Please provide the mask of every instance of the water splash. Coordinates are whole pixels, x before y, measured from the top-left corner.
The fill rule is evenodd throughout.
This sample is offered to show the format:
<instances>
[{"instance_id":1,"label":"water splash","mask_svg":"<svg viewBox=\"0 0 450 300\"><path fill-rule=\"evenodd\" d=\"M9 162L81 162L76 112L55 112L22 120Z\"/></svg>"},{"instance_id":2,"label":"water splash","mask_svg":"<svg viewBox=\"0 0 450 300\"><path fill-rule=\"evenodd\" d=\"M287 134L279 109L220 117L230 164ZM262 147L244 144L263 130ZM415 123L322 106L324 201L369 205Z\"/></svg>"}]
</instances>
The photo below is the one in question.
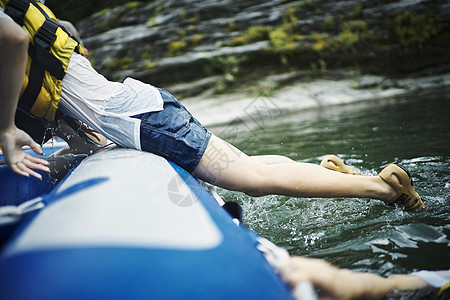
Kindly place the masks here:
<instances>
[{"instance_id":1,"label":"water splash","mask_svg":"<svg viewBox=\"0 0 450 300\"><path fill-rule=\"evenodd\" d=\"M379 100L350 106L339 106L288 114L277 120L272 120L263 130L250 132L254 141L245 151L250 155L281 154L303 162L319 163L326 154L337 154L364 175L376 175L386 166L393 162L402 164L411 172L415 188L427 203L420 213L406 212L399 207L387 206L380 201L364 199L315 199L274 196L253 198L234 192L222 191L221 195L228 200L238 200L244 207L244 223L252 229L281 246L287 248L291 254L305 255L323 258L341 267L374 272L384 275L421 269L444 269L450 267L450 158L449 154L450 144L450 120L447 115L450 108L450 92L443 90L384 102ZM244 133L236 141L249 139Z\"/></svg>"}]
</instances>

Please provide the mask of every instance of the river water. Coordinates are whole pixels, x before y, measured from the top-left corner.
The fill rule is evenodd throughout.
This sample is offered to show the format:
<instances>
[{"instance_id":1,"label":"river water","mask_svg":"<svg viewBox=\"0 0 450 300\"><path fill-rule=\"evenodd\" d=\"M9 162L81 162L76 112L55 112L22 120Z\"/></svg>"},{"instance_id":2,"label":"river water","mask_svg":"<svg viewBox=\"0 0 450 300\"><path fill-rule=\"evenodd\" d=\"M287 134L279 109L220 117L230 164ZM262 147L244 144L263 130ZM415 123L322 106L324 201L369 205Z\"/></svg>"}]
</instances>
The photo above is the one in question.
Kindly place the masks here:
<instances>
[{"instance_id":1,"label":"river water","mask_svg":"<svg viewBox=\"0 0 450 300\"><path fill-rule=\"evenodd\" d=\"M405 212L400 207L387 206L378 200L337 198L329 199L292 198L283 196L249 197L241 193L218 190L224 200L240 202L244 209L244 222L246 226L288 250L292 254L326 259L335 265L361 271L369 271L384 275L423 269L434 270L450 268L450 100L450 88L422 92L411 95L296 112L277 111L268 113L261 119L243 118L231 125L210 128L214 133L227 139L250 155L275 154L285 155L297 161L317 163L327 154L337 154L365 175L375 175L391 162L399 163L408 168L412 175L415 187L426 202L425 209L420 212ZM266 98L264 103L277 106Z\"/></svg>"}]
</instances>

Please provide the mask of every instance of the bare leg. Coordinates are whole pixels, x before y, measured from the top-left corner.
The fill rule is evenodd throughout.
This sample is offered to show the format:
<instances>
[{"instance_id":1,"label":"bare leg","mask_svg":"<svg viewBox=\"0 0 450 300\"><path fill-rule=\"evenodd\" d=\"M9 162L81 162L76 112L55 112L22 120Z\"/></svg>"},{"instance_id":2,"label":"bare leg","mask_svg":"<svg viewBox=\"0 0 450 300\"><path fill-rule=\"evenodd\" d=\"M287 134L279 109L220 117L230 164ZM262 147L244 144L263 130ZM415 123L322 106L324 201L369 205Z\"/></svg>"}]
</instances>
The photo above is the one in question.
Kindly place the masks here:
<instances>
[{"instance_id":1,"label":"bare leg","mask_svg":"<svg viewBox=\"0 0 450 300\"><path fill-rule=\"evenodd\" d=\"M198 166L194 171L194 175L200 179L215 185L231 190L241 191L253 196L261 196L271 194L276 194L297 197L356 197L380 199L386 202L392 202L395 191L378 176L357 176L340 173L323 168L318 165L307 163L294 162L287 158L266 159L250 157L216 136L212 137ZM268 164L263 162L273 162Z\"/></svg>"},{"instance_id":2,"label":"bare leg","mask_svg":"<svg viewBox=\"0 0 450 300\"><path fill-rule=\"evenodd\" d=\"M251 158L256 160L257 161L267 165L283 163L291 163L295 162L295 161L287 157L279 155L260 155L256 156L251 156Z\"/></svg>"}]
</instances>

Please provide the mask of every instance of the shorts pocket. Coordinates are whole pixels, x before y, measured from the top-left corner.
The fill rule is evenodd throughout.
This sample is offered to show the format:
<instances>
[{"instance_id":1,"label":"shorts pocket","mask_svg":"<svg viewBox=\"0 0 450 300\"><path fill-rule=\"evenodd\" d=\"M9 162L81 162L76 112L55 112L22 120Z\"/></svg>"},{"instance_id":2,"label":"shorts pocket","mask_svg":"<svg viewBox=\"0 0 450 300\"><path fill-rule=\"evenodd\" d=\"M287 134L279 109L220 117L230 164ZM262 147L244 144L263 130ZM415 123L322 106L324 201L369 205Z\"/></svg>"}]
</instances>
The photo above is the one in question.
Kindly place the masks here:
<instances>
[{"instance_id":1,"label":"shorts pocket","mask_svg":"<svg viewBox=\"0 0 450 300\"><path fill-rule=\"evenodd\" d=\"M145 131L152 131L169 136L176 138L181 135L187 130L189 129L191 116L187 111L181 108L176 107L172 105L168 105L161 111L150 113L141 122L141 128Z\"/></svg>"}]
</instances>

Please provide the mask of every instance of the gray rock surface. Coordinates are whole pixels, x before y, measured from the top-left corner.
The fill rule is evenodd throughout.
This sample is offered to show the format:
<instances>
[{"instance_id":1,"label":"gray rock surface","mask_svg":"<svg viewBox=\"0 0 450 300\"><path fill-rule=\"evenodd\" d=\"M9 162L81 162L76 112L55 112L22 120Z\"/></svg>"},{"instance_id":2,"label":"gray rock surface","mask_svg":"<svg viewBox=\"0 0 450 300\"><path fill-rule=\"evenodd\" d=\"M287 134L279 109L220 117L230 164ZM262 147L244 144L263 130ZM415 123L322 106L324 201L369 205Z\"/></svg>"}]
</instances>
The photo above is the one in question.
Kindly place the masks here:
<instances>
[{"instance_id":1,"label":"gray rock surface","mask_svg":"<svg viewBox=\"0 0 450 300\"><path fill-rule=\"evenodd\" d=\"M273 109L299 109L385 97L427 88L449 86L450 53L450 0L402 0L360 1L302 0L298 1L280 0L248 0L244 1L224 0L165 0L167 1L134 2L112 9L102 11L77 24L78 28L96 69L110 79L121 80L130 76L169 90L179 98L207 125L229 122L240 115L256 99L268 98L273 100Z\"/></svg>"},{"instance_id":2,"label":"gray rock surface","mask_svg":"<svg viewBox=\"0 0 450 300\"><path fill-rule=\"evenodd\" d=\"M110 78L119 80L131 75L140 79L160 85L189 81L224 73L227 66L214 64L214 58L243 57L239 74L245 77L249 73L267 74L279 70L310 69L321 64L328 69L357 66L364 70L380 72L386 71L401 72L415 71L450 63L450 0L424 0L406 1L400 0L366 1L345 0L341 1L321 0L282 1L278 0L248 0L244 1L228 0L209 1L199 0L166 0L168 1L136 2L100 12L76 25L86 45L90 49L95 67L103 74ZM285 39L294 39L290 45L276 45L276 33L289 35ZM251 27L265 28L265 32L258 37L250 34ZM321 39L327 47L319 51ZM235 42L238 37L244 37L245 42Z\"/></svg>"}]
</instances>

